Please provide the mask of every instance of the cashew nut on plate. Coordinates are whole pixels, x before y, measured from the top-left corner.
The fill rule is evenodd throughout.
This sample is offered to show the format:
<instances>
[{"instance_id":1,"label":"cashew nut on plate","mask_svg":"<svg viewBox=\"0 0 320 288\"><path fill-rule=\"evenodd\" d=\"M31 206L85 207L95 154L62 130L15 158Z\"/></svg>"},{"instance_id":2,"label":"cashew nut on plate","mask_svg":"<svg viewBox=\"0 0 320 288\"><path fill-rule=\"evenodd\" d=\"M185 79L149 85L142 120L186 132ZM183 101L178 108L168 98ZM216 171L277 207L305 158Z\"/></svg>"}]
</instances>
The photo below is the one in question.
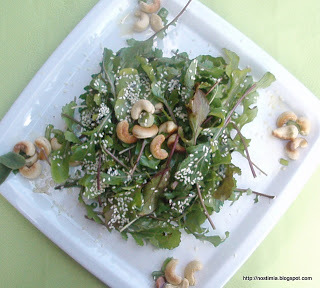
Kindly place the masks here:
<instances>
[{"instance_id":1,"label":"cashew nut on plate","mask_svg":"<svg viewBox=\"0 0 320 288\"><path fill-rule=\"evenodd\" d=\"M134 136L129 133L129 124L125 119L117 124L116 131L116 132L118 139L125 143L130 144L136 143L138 139Z\"/></svg>"},{"instance_id":2,"label":"cashew nut on plate","mask_svg":"<svg viewBox=\"0 0 320 288\"><path fill-rule=\"evenodd\" d=\"M151 138L158 134L158 128L156 125L152 125L152 126L148 128L146 127L142 127L139 125L135 125L132 130L132 133L136 138L141 139Z\"/></svg>"},{"instance_id":3,"label":"cashew nut on plate","mask_svg":"<svg viewBox=\"0 0 320 288\"><path fill-rule=\"evenodd\" d=\"M153 104L148 100L143 99L141 100L137 100L139 101L135 102L131 110L131 118L134 120L138 120L139 117L142 111L145 111L152 114L155 112L155 108Z\"/></svg>"},{"instance_id":4,"label":"cashew nut on plate","mask_svg":"<svg viewBox=\"0 0 320 288\"><path fill-rule=\"evenodd\" d=\"M39 148L40 150L39 155L39 159L41 160L45 160L47 155L48 156L49 156L51 152L51 145L48 139L44 137L40 136L42 137L38 137L35 141L35 146Z\"/></svg>"},{"instance_id":5,"label":"cashew nut on plate","mask_svg":"<svg viewBox=\"0 0 320 288\"><path fill-rule=\"evenodd\" d=\"M298 136L299 132L298 128L294 125L287 125L289 126L284 126L276 129L272 131L272 135L278 138L286 140L292 140L296 138Z\"/></svg>"},{"instance_id":6,"label":"cashew nut on plate","mask_svg":"<svg viewBox=\"0 0 320 288\"><path fill-rule=\"evenodd\" d=\"M50 142L51 144L52 149L53 151L57 151L57 150L61 149L62 145L62 144L59 143L57 138L55 137L53 138L52 138Z\"/></svg>"},{"instance_id":7,"label":"cashew nut on plate","mask_svg":"<svg viewBox=\"0 0 320 288\"><path fill-rule=\"evenodd\" d=\"M168 153L166 150L162 149L161 150L161 146L165 140L165 136L161 134L159 135L158 135L154 138L153 139L150 145L150 150L153 156L157 159L162 160L167 158L168 157Z\"/></svg>"},{"instance_id":8,"label":"cashew nut on plate","mask_svg":"<svg viewBox=\"0 0 320 288\"><path fill-rule=\"evenodd\" d=\"M276 123L277 127L281 127L285 125L289 121L296 121L297 119L297 117L295 113L291 111L285 111L287 112L283 112L278 118Z\"/></svg>"},{"instance_id":9,"label":"cashew nut on plate","mask_svg":"<svg viewBox=\"0 0 320 288\"><path fill-rule=\"evenodd\" d=\"M25 159L25 166L28 166L29 167L33 165L38 159L38 155L35 153L34 155L29 157Z\"/></svg>"},{"instance_id":10,"label":"cashew nut on plate","mask_svg":"<svg viewBox=\"0 0 320 288\"><path fill-rule=\"evenodd\" d=\"M306 136L310 133L311 127L311 123L309 119L305 117L301 117L299 118L298 118L296 122L300 127L301 128L300 131L301 135Z\"/></svg>"},{"instance_id":11,"label":"cashew nut on plate","mask_svg":"<svg viewBox=\"0 0 320 288\"><path fill-rule=\"evenodd\" d=\"M168 121L164 123L159 126L159 134L162 133L166 133L171 134L177 131L178 130L178 126L176 125L174 121Z\"/></svg>"},{"instance_id":12,"label":"cashew nut on plate","mask_svg":"<svg viewBox=\"0 0 320 288\"><path fill-rule=\"evenodd\" d=\"M171 149L173 148L174 143L177 136L177 134L173 134L168 138L167 142L167 146ZM175 149L175 151L182 153L185 153L186 151L186 149L178 143L177 142Z\"/></svg>"},{"instance_id":13,"label":"cashew nut on plate","mask_svg":"<svg viewBox=\"0 0 320 288\"><path fill-rule=\"evenodd\" d=\"M160 8L161 2L160 0L153 0L153 3L148 4L144 2L141 1L140 4L140 10L144 12L149 14L157 12Z\"/></svg>"},{"instance_id":14,"label":"cashew nut on plate","mask_svg":"<svg viewBox=\"0 0 320 288\"><path fill-rule=\"evenodd\" d=\"M184 273L185 274L185 278L188 279L189 283L190 286L194 286L196 283L196 281L194 275L195 272L198 271L202 270L203 266L201 262L196 260L192 261L186 266Z\"/></svg>"},{"instance_id":15,"label":"cashew nut on plate","mask_svg":"<svg viewBox=\"0 0 320 288\"><path fill-rule=\"evenodd\" d=\"M152 29L156 32L157 32L164 28L163 22L160 16L156 14L152 14L150 18L150 24Z\"/></svg>"},{"instance_id":16,"label":"cashew nut on plate","mask_svg":"<svg viewBox=\"0 0 320 288\"><path fill-rule=\"evenodd\" d=\"M145 13L140 11L136 11L135 16L138 17L138 20L134 23L133 28L134 31L137 32L142 32L146 30L148 28L150 21L148 14Z\"/></svg>"},{"instance_id":17,"label":"cashew nut on plate","mask_svg":"<svg viewBox=\"0 0 320 288\"><path fill-rule=\"evenodd\" d=\"M32 142L28 141L21 141L16 144L13 149L14 152L19 154L21 152L25 153L28 156L33 156L35 154L36 150L35 151L35 146Z\"/></svg>"},{"instance_id":18,"label":"cashew nut on plate","mask_svg":"<svg viewBox=\"0 0 320 288\"><path fill-rule=\"evenodd\" d=\"M296 160L299 158L300 154L299 150L298 149L299 147L304 148L308 146L308 143L304 138L300 137L288 142L285 147L285 151L288 157L292 160Z\"/></svg>"},{"instance_id":19,"label":"cashew nut on plate","mask_svg":"<svg viewBox=\"0 0 320 288\"><path fill-rule=\"evenodd\" d=\"M159 113L163 110L164 106L163 103L159 102L160 103L155 104L155 112L153 113L157 114Z\"/></svg>"},{"instance_id":20,"label":"cashew nut on plate","mask_svg":"<svg viewBox=\"0 0 320 288\"><path fill-rule=\"evenodd\" d=\"M182 281L182 278L176 274L175 270L178 263L178 261L177 259L173 259L166 265L165 272L165 277L167 281L171 284L175 285L179 285Z\"/></svg>"},{"instance_id":21,"label":"cashew nut on plate","mask_svg":"<svg viewBox=\"0 0 320 288\"><path fill-rule=\"evenodd\" d=\"M23 167L19 169L20 174L26 178L30 179L34 179L40 176L40 175L42 171L42 167L40 163L40 162L36 161L33 165L29 167L27 166L23 166Z\"/></svg>"}]
</instances>

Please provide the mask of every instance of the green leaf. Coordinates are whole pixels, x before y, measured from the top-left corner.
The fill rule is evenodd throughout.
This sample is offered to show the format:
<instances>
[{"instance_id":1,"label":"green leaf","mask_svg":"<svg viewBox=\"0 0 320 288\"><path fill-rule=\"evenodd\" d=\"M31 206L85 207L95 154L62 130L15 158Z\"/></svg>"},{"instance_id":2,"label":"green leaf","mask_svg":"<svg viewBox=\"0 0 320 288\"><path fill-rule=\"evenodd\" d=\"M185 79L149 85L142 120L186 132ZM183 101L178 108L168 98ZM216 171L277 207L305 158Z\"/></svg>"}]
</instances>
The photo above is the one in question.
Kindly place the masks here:
<instances>
[{"instance_id":1,"label":"green leaf","mask_svg":"<svg viewBox=\"0 0 320 288\"><path fill-rule=\"evenodd\" d=\"M164 173L152 178L145 186L142 191L143 193L144 205L143 205L140 213L139 214L140 216L147 215L151 213L157 209L159 197L163 194L164 190L167 186L169 183L169 173L168 171Z\"/></svg>"},{"instance_id":2,"label":"green leaf","mask_svg":"<svg viewBox=\"0 0 320 288\"><path fill-rule=\"evenodd\" d=\"M98 76L93 77L90 83L90 86L94 89L101 93L106 94L108 90L107 85L103 78L101 74L96 75ZM98 104L96 100L97 105L99 105L102 103Z\"/></svg>"},{"instance_id":3,"label":"green leaf","mask_svg":"<svg viewBox=\"0 0 320 288\"><path fill-rule=\"evenodd\" d=\"M207 117L210 111L210 106L207 99L204 94L201 90L197 89L195 93L193 98L190 101L187 107L189 109L188 113L189 121L191 128L193 132L192 141L193 145L196 145L196 141L201 131L201 126L203 122Z\"/></svg>"},{"instance_id":4,"label":"green leaf","mask_svg":"<svg viewBox=\"0 0 320 288\"><path fill-rule=\"evenodd\" d=\"M210 148L207 143L205 144L201 144L194 146L188 147L187 150L188 157L186 157L179 165L175 177L179 181L188 184L193 185L202 180L209 171L208 167L210 162L211 157Z\"/></svg>"},{"instance_id":5,"label":"green leaf","mask_svg":"<svg viewBox=\"0 0 320 288\"><path fill-rule=\"evenodd\" d=\"M0 185L4 182L9 175L11 171L11 169L0 163Z\"/></svg>"},{"instance_id":6,"label":"green leaf","mask_svg":"<svg viewBox=\"0 0 320 288\"><path fill-rule=\"evenodd\" d=\"M225 176L222 182L222 183L217 189L214 194L214 197L222 201L229 199L236 186L236 181L233 176L235 173L239 174L241 173L240 169L232 165L228 165L226 171Z\"/></svg>"},{"instance_id":7,"label":"green leaf","mask_svg":"<svg viewBox=\"0 0 320 288\"><path fill-rule=\"evenodd\" d=\"M69 131L65 131L64 135L66 140L73 143L80 144L81 144L81 141L79 139L73 132Z\"/></svg>"},{"instance_id":8,"label":"green leaf","mask_svg":"<svg viewBox=\"0 0 320 288\"><path fill-rule=\"evenodd\" d=\"M168 22L167 18L169 13L169 12L166 8L162 7L158 12L157 14L159 15L162 20L164 25L166 25Z\"/></svg>"},{"instance_id":9,"label":"green leaf","mask_svg":"<svg viewBox=\"0 0 320 288\"><path fill-rule=\"evenodd\" d=\"M229 236L229 231L225 232L225 238L221 238L218 236L217 235L213 236L208 236L201 234L193 234L197 239L210 242L212 244L216 247L218 246L226 240Z\"/></svg>"},{"instance_id":10,"label":"green leaf","mask_svg":"<svg viewBox=\"0 0 320 288\"><path fill-rule=\"evenodd\" d=\"M197 70L198 60L196 59L194 59L191 63L189 67L187 69L184 79L184 83L187 88L192 89L194 87L195 83Z\"/></svg>"},{"instance_id":11,"label":"green leaf","mask_svg":"<svg viewBox=\"0 0 320 288\"><path fill-rule=\"evenodd\" d=\"M67 115L73 118L74 116L74 111L73 107L76 106L76 102L75 101L71 101L71 102L62 107L62 113ZM70 119L62 115L62 119L64 120L66 124L68 129L72 131L73 129L74 122Z\"/></svg>"},{"instance_id":12,"label":"green leaf","mask_svg":"<svg viewBox=\"0 0 320 288\"><path fill-rule=\"evenodd\" d=\"M13 152L10 152L1 156L0 157L0 164L2 164L7 167L13 170L18 169L24 166L26 162L24 157L18 154Z\"/></svg>"},{"instance_id":13,"label":"green leaf","mask_svg":"<svg viewBox=\"0 0 320 288\"><path fill-rule=\"evenodd\" d=\"M196 204L192 207L192 211L187 214L186 216L185 225L188 230L192 233L202 233L206 230L203 228L201 228L201 225L205 222L206 218L201 206L198 202L197 204Z\"/></svg>"},{"instance_id":14,"label":"green leaf","mask_svg":"<svg viewBox=\"0 0 320 288\"><path fill-rule=\"evenodd\" d=\"M104 74L105 78L109 84L110 86L111 93L112 93L114 97L116 97L115 86L114 87L115 77L113 71L114 66L113 63L114 55L112 50L106 48L104 49L103 58L102 67Z\"/></svg>"},{"instance_id":15,"label":"green leaf","mask_svg":"<svg viewBox=\"0 0 320 288\"><path fill-rule=\"evenodd\" d=\"M103 224L103 221L101 219L94 210L94 206L86 204L83 199L80 192L78 199L79 201L79 202L83 204L85 206L87 213L88 220L89 219L94 220L95 222L99 224Z\"/></svg>"},{"instance_id":16,"label":"green leaf","mask_svg":"<svg viewBox=\"0 0 320 288\"><path fill-rule=\"evenodd\" d=\"M235 53L227 49L222 49L226 55L227 56L227 60L228 64L227 64L225 69L226 73L229 77L231 77L231 73L238 68L240 59L238 55Z\"/></svg>"},{"instance_id":17,"label":"green leaf","mask_svg":"<svg viewBox=\"0 0 320 288\"><path fill-rule=\"evenodd\" d=\"M69 157L70 159L69 152L69 145L66 141L63 145L60 150L54 151L52 152L51 157L51 172L53 180L57 183L64 183L69 177Z\"/></svg>"}]
</instances>

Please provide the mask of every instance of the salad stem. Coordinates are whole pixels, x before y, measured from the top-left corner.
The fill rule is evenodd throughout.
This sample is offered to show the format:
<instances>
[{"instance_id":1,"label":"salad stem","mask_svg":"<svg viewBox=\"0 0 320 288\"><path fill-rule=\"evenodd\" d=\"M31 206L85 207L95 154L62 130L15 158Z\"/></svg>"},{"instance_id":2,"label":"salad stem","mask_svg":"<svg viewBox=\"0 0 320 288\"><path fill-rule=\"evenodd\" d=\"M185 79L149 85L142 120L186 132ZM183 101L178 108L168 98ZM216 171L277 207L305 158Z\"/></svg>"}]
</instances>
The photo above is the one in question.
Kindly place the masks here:
<instances>
[{"instance_id":1,"label":"salad stem","mask_svg":"<svg viewBox=\"0 0 320 288\"><path fill-rule=\"evenodd\" d=\"M141 148L135 164L131 171L130 172L130 176L132 176L137 168L137 164L138 165L141 158L144 150L147 143L147 141L145 140L143 140Z\"/></svg>"},{"instance_id":2,"label":"salad stem","mask_svg":"<svg viewBox=\"0 0 320 288\"><path fill-rule=\"evenodd\" d=\"M101 146L103 152L107 154L108 155L119 164L128 170L130 170L130 168L126 165L118 158L107 149L105 147Z\"/></svg>"},{"instance_id":3,"label":"salad stem","mask_svg":"<svg viewBox=\"0 0 320 288\"><path fill-rule=\"evenodd\" d=\"M259 196L267 197L268 198L273 199L277 196L265 194L259 192L253 191L251 192L254 194L255 194ZM239 192L245 192L249 189L244 189L236 188L235 190Z\"/></svg>"},{"instance_id":4,"label":"salad stem","mask_svg":"<svg viewBox=\"0 0 320 288\"><path fill-rule=\"evenodd\" d=\"M125 227L123 227L118 231L121 233L129 227L136 221L139 219L140 219L140 217L136 217L138 218L135 218L124 226Z\"/></svg>"},{"instance_id":5,"label":"salad stem","mask_svg":"<svg viewBox=\"0 0 320 288\"><path fill-rule=\"evenodd\" d=\"M224 125L220 128L218 132L215 136L213 140L214 141L218 138L221 133L226 127L229 123L231 119L231 117L235 110L240 104L246 96L252 92L256 87L256 84L253 84L253 85L246 90L246 91L237 102L233 108L231 110L226 118Z\"/></svg>"},{"instance_id":6,"label":"salad stem","mask_svg":"<svg viewBox=\"0 0 320 288\"><path fill-rule=\"evenodd\" d=\"M162 32L164 31L170 26L175 23L178 19L185 11L192 1L193 0L189 0L188 2L179 13L171 22L166 25L160 30L147 39L148 40L154 39L154 38Z\"/></svg>"},{"instance_id":7,"label":"salad stem","mask_svg":"<svg viewBox=\"0 0 320 288\"><path fill-rule=\"evenodd\" d=\"M219 78L216 82L205 95L206 98L215 88L222 80L222 78ZM211 105L212 100L213 102L214 96L210 101L209 105L210 103Z\"/></svg>"},{"instance_id":8,"label":"salad stem","mask_svg":"<svg viewBox=\"0 0 320 288\"><path fill-rule=\"evenodd\" d=\"M136 147L134 146L136 145L133 145L119 152L119 156L120 155Z\"/></svg>"},{"instance_id":9,"label":"salad stem","mask_svg":"<svg viewBox=\"0 0 320 288\"><path fill-rule=\"evenodd\" d=\"M209 222L214 230L216 229L214 224L207 210L202 197L200 187L198 183L196 184L197 190L197 191L200 201L200 203L204 210L205 215L207 218Z\"/></svg>"},{"instance_id":10,"label":"salad stem","mask_svg":"<svg viewBox=\"0 0 320 288\"><path fill-rule=\"evenodd\" d=\"M84 128L86 128L81 122L70 116L64 113L61 113L61 116L69 119L80 126Z\"/></svg>"},{"instance_id":11,"label":"salad stem","mask_svg":"<svg viewBox=\"0 0 320 288\"><path fill-rule=\"evenodd\" d=\"M245 153L246 153L248 162L252 173L254 178L258 177L257 176L255 170L254 170L252 162L249 154L247 145L246 144L243 136L241 132L240 133L240 129L232 122L232 124L234 128L237 132L239 136L244 147Z\"/></svg>"}]
</instances>

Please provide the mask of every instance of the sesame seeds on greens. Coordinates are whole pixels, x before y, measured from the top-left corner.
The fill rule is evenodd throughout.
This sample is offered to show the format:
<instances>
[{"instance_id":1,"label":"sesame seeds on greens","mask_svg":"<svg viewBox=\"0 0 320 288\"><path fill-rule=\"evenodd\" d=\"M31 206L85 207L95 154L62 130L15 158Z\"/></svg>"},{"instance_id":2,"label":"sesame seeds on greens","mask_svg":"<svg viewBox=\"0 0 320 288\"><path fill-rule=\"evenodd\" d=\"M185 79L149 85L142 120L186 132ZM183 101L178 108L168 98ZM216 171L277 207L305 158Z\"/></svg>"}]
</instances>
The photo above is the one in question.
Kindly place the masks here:
<instances>
[{"instance_id":1,"label":"sesame seeds on greens","mask_svg":"<svg viewBox=\"0 0 320 288\"><path fill-rule=\"evenodd\" d=\"M180 244L182 230L201 240L209 241L216 247L228 237L228 232L221 238L202 226L208 217L214 213L218 213L225 201L238 199L237 195L246 193L236 187L235 174L241 174L241 170L230 162L232 152L237 151L244 155L250 141L238 133L235 137L230 137L235 125L241 131L242 127L253 120L257 113L256 100L258 95L256 88L264 88L271 84L275 79L271 73L266 73L260 82L255 83L249 68L239 69L239 58L234 52L224 49L224 56L201 55L191 60L186 52L174 51L171 57L163 57L163 51L153 46L155 37L151 37L145 41L127 40L128 46L116 52L106 48L104 50L100 73L93 75L89 85L84 88L85 92L77 99L64 106L62 116L66 124L66 132L50 127L49 138L56 137L63 146L52 154L51 167L53 179L58 183L64 183L58 187L81 186L79 200L87 209L87 218L106 226L109 231L117 229L125 240L131 235L138 245L149 243L158 248L173 249ZM115 127L120 120L128 120L131 129L137 123L130 118L131 106L140 99L146 99L155 104L161 102L165 108L159 113L154 115L154 124L158 126L167 121L174 121L179 128L175 143L171 150L164 144L162 148L167 150L170 155L167 159L161 160L155 159L150 151L151 139L139 140L134 144L125 144L117 138ZM70 167L76 163L80 164L76 167L78 178L71 177ZM175 149L178 143L186 148L186 153L178 153ZM236 106L242 106L242 113L234 113Z\"/></svg>"}]
</instances>

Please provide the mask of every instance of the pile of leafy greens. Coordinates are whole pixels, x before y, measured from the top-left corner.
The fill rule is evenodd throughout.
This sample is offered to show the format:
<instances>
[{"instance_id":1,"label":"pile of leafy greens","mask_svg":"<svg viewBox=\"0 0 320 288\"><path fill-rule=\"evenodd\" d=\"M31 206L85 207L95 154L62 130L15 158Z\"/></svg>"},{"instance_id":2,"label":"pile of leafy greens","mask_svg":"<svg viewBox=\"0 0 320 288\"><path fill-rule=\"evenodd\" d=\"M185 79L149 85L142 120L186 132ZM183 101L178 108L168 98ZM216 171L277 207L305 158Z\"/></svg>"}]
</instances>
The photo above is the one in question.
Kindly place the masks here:
<instances>
[{"instance_id":1,"label":"pile of leafy greens","mask_svg":"<svg viewBox=\"0 0 320 288\"><path fill-rule=\"evenodd\" d=\"M239 189L234 176L241 173L240 169L231 163L231 155L235 150L248 159L251 169L252 165L247 149L250 141L241 134L242 127L252 121L257 114L256 100L258 95L257 89L269 86L275 79L271 73L266 73L258 82L254 82L249 68L239 69L239 57L233 52L223 49L224 57L215 57L211 55L202 55L190 60L188 53L173 52L171 57L165 57L162 50L154 47L155 36L145 41L127 40L128 46L115 53L109 49L104 49L100 73L93 75L90 84L84 88L85 92L76 100L72 101L63 107L61 115L66 125L66 130L55 129L51 124L47 127L45 135L49 140L55 137L61 146L50 155L52 177L59 185L57 189L65 187L80 187L79 201L87 208L87 218L105 226L110 230L118 230L126 240L130 234L139 246L147 242L159 248L173 249L180 244L182 230L201 240L206 240L217 246L228 237L228 231L223 239L209 232L203 225L207 218L214 229L210 215L218 213L226 200L236 201L244 193L251 194L250 189ZM138 122L131 119L130 112L132 106L138 99L146 99L155 104L162 103L163 107L158 114L154 114L154 122L158 127L167 121L174 121L179 128L172 149L164 143L162 148L168 151L169 156L163 160L155 159L150 151L151 139L142 139L133 144L126 144L119 140L116 133L116 125L123 120L128 120L131 129ZM18 169L23 163L9 167L1 160L1 169L8 173L10 169ZM176 148L178 144L185 148L185 153L179 153ZM70 166L76 166L76 172L71 173Z\"/></svg>"},{"instance_id":2,"label":"pile of leafy greens","mask_svg":"<svg viewBox=\"0 0 320 288\"><path fill-rule=\"evenodd\" d=\"M160 49L154 48L153 39L141 42L130 39L127 46L116 53L108 49L104 50L100 73L93 75L90 84L84 88L86 92L79 97L79 103L73 101L63 107L62 116L65 121L67 129L62 131L49 126L45 134L49 138L56 137L62 147L51 155L51 168L53 180L63 184L59 187L81 186L79 201L86 206L88 218L106 226L110 230L118 230L125 239L130 234L139 246L147 242L157 247L171 249L179 246L182 229L201 240L207 240L216 246L224 240L217 236L208 235L209 230L201 227L208 216L219 211L225 200L237 200L241 189L237 190L234 174L241 174L241 170L231 163L231 152L236 151L246 156L246 149L250 141L241 136L240 129L255 118L258 109L254 105L257 98L257 89L267 87L274 79L273 74L267 73L258 82L254 82L249 68L239 69L239 56L228 50L224 50L225 58L201 55L191 60L187 53L174 52L172 57L165 57ZM155 159L150 151L151 139L142 139L134 144L125 144L118 139L116 133L116 124L125 119L129 121L130 128L138 122L132 120L130 116L131 106L139 99L147 99L155 105L160 102L164 107L160 113L154 115L157 127L167 121L174 121L179 128L175 143L185 147L186 153L178 153L174 147L170 150L164 143L164 147L170 156L164 160ZM69 166L79 163L78 179L69 180ZM242 106L242 112L237 114L234 110L238 106ZM76 109L79 113L79 120L74 119ZM239 132L233 138L231 134L234 129Z\"/></svg>"}]
</instances>

